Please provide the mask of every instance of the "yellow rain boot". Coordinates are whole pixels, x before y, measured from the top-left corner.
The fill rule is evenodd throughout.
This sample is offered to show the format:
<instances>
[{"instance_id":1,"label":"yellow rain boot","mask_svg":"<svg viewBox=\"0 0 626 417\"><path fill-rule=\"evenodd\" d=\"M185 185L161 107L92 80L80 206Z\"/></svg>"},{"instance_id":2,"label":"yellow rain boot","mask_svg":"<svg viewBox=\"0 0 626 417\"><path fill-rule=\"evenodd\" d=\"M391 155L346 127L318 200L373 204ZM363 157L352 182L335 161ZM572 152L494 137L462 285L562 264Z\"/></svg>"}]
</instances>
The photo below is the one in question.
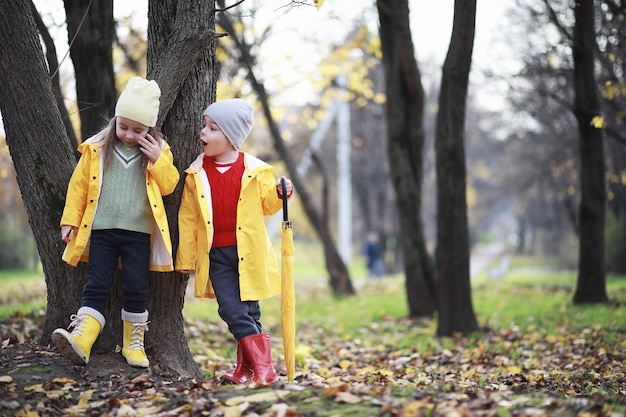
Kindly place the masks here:
<instances>
[{"instance_id":1,"label":"yellow rain boot","mask_svg":"<svg viewBox=\"0 0 626 417\"><path fill-rule=\"evenodd\" d=\"M74 327L71 333L61 328L54 330L52 334L52 340L61 353L73 362L79 365L87 365L89 361L91 349L94 343L105 324L105 319L103 315L95 309L88 307L81 307L76 314L70 317L71 322L67 329Z\"/></svg>"},{"instance_id":2,"label":"yellow rain boot","mask_svg":"<svg viewBox=\"0 0 626 417\"><path fill-rule=\"evenodd\" d=\"M149 362L144 349L144 335L148 328L148 316L149 314L147 310L142 313L130 313L122 308L122 317L124 329L122 354L126 359L128 364L135 367L145 368L149 367Z\"/></svg>"}]
</instances>

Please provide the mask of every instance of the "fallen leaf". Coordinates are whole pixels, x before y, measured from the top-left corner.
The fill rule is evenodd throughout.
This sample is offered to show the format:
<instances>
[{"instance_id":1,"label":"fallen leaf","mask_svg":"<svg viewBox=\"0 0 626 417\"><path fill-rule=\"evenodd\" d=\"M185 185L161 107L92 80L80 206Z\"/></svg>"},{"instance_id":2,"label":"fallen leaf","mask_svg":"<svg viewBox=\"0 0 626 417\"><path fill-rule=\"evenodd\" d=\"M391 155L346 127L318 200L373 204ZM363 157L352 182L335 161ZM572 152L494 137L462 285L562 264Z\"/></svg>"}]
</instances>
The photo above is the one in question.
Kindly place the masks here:
<instances>
[{"instance_id":1,"label":"fallen leaf","mask_svg":"<svg viewBox=\"0 0 626 417\"><path fill-rule=\"evenodd\" d=\"M341 402L351 404L357 404L362 402L363 400L364 399L359 396L355 395L349 392L341 392L336 395L335 399L337 402Z\"/></svg>"}]
</instances>

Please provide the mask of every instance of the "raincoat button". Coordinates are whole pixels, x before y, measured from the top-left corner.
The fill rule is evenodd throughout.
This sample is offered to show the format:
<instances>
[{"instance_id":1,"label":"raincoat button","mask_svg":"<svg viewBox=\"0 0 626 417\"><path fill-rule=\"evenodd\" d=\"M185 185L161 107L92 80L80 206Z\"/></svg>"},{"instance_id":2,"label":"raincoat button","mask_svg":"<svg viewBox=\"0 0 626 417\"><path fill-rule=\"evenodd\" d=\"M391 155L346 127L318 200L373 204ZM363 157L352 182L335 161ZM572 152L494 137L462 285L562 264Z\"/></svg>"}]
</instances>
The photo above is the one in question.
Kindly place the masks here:
<instances>
[{"instance_id":1,"label":"raincoat button","mask_svg":"<svg viewBox=\"0 0 626 417\"><path fill-rule=\"evenodd\" d=\"M204 195L199 196L202 198L204 198Z\"/></svg>"},{"instance_id":2,"label":"raincoat button","mask_svg":"<svg viewBox=\"0 0 626 417\"><path fill-rule=\"evenodd\" d=\"M92 179L95 180L96 178L96 176L93 176Z\"/></svg>"}]
</instances>

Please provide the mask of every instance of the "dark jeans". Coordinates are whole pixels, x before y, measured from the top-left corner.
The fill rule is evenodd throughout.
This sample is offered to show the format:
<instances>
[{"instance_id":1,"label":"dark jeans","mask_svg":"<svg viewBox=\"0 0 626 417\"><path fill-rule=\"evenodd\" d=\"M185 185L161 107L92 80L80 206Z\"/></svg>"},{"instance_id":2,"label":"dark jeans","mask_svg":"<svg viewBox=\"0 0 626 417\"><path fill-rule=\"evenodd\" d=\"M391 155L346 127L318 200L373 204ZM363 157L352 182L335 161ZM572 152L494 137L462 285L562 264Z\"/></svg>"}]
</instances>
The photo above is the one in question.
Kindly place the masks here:
<instances>
[{"instance_id":1,"label":"dark jeans","mask_svg":"<svg viewBox=\"0 0 626 417\"><path fill-rule=\"evenodd\" d=\"M129 231L119 229L93 230L91 237L89 256L89 261L86 274L87 283L84 287L82 305L96 309L104 315L105 306L110 294L119 260L121 259L122 266L121 275L121 285L123 296L123 307L126 311L134 313L142 313L146 310L149 290L148 277L150 258L150 235L145 233Z\"/></svg>"},{"instance_id":2,"label":"dark jeans","mask_svg":"<svg viewBox=\"0 0 626 417\"><path fill-rule=\"evenodd\" d=\"M211 249L209 253L210 264L209 275L218 303L218 313L228 326L229 330L238 341L245 337L262 332L262 326L260 322L261 313L258 301L241 301L240 294L237 246L229 246Z\"/></svg>"}]
</instances>

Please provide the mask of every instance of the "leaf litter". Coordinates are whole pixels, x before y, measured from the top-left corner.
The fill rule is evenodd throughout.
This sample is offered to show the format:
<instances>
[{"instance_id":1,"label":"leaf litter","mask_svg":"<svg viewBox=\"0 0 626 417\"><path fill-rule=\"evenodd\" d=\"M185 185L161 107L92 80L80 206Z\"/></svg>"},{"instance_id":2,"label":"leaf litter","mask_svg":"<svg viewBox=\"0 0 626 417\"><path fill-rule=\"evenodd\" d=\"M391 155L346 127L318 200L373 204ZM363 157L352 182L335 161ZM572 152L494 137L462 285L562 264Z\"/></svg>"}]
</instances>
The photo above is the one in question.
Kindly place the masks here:
<instances>
[{"instance_id":1,"label":"leaf litter","mask_svg":"<svg viewBox=\"0 0 626 417\"><path fill-rule=\"evenodd\" d=\"M524 333L517 329L484 329L475 336L435 340L429 349L422 351L406 345L407 336L432 339L436 324L433 320L414 320L385 317L350 334L332 325L324 327L305 322L298 325L295 382L286 382L279 327L271 327L274 360L280 381L269 386L242 386L222 385L219 376L233 368L234 342L222 323L185 322L191 351L206 377L200 380L163 374L151 358L152 369L146 371L127 366L120 354L97 354L86 368L73 365L52 348L34 343L41 333L44 311L35 311L28 314L17 314L0 325L0 416L34 417L39 416L210 416L230 417L249 416L274 417L315 416L578 416L623 416L626 412L626 333L595 327L570 334L565 328L549 335L538 329Z\"/></svg>"}]
</instances>

